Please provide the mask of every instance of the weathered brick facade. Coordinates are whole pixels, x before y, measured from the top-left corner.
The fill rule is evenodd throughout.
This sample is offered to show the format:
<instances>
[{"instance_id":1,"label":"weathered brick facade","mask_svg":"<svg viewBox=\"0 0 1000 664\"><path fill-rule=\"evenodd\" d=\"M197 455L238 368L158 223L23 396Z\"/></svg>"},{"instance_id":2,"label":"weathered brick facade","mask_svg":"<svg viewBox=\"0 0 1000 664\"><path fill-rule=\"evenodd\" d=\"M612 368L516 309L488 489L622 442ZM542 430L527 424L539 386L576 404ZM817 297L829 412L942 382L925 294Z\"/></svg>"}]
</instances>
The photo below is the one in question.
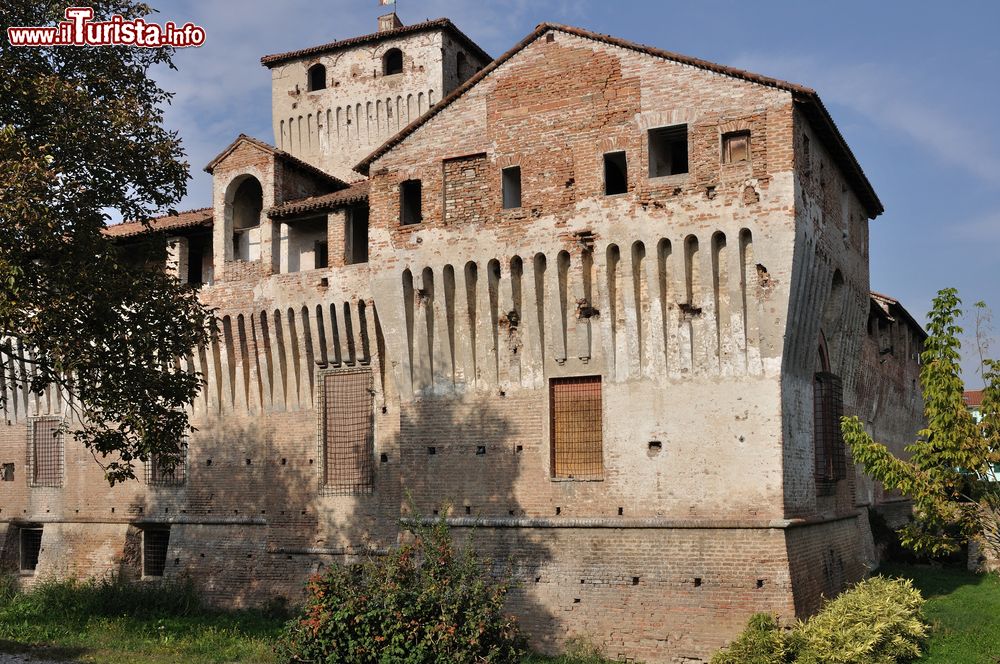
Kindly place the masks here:
<instances>
[{"instance_id":1,"label":"weathered brick facade","mask_svg":"<svg viewBox=\"0 0 1000 664\"><path fill-rule=\"evenodd\" d=\"M64 412L60 395L12 395L0 437L0 461L16 463L14 482L0 483L0 527L6 528L5 560L16 565L17 529L41 525L44 533L34 578L50 574L143 573L143 529L170 527L164 577L189 575L217 602L241 606L277 595L296 600L307 575L332 562L392 546L411 505L427 516L444 516L497 558L512 557L520 583L511 601L537 647L553 651L574 635L587 635L610 653L650 661L706 661L756 610L801 617L876 564L866 511L886 498L851 464L837 477L818 477L813 385L820 371L837 376L845 413L860 415L875 433L900 449L920 425L913 355L922 333L909 318L901 327L915 344L886 367L873 329L880 317L868 292L868 223L882 208L816 95L807 89L574 29L544 25L493 64L453 76L437 41L459 40L448 26L435 25L264 59L274 73L275 149L243 136L213 161L212 278L201 275L203 301L218 309L220 337L181 361L208 381L192 410L194 424L183 482L108 487L88 452L66 443L63 486L36 488L25 480L27 414ZM349 172L370 149L339 151L321 137L315 150L287 145L289 88L305 85L308 67L323 60L342 95L365 95L382 77L351 83L391 46L404 50L404 65L456 90L401 132ZM600 377L600 472L585 479L554 477L550 380L578 376ZM330 484L332 441L321 404L323 377L347 368L370 368L372 424L344 458L363 450L371 467L344 470L364 486L351 492ZM662 155L656 129L680 126L687 167L665 175L652 172L650 150ZM605 154L624 152L626 193L605 195ZM402 181L420 180L420 222L401 226ZM520 166L521 207L503 209L501 169ZM205 228L193 214L153 225L181 240ZM749 160L722 163L726 137L749 132ZM246 208L236 193L251 176L261 184L261 200ZM175 242L169 270L185 275L184 242ZM427 85L403 75L399 98ZM241 210L260 208L259 224L244 225ZM307 256L314 268L291 272Z\"/></svg>"}]
</instances>

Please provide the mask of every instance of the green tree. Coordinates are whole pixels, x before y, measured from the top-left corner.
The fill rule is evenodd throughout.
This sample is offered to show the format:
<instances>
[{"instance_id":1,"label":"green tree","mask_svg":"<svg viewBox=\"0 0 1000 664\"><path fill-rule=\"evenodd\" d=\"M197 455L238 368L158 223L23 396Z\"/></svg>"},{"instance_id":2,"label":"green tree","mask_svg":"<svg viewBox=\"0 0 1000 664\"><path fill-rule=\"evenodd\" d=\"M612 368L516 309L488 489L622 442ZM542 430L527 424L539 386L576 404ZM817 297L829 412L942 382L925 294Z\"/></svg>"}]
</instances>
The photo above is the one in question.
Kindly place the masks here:
<instances>
[{"instance_id":1,"label":"green tree","mask_svg":"<svg viewBox=\"0 0 1000 664\"><path fill-rule=\"evenodd\" d=\"M955 551L969 538L977 539L995 555L1000 556L1000 483L994 481L992 469L1000 460L1000 361L982 358L982 374L985 384L981 422L975 421L963 401L964 388L959 365L961 328L956 324L961 315L961 302L955 289L943 289L934 299L923 352L920 379L923 391L926 428L919 432L917 441L907 447L909 460L897 458L884 445L874 442L856 417L844 418L842 426L845 441L851 448L855 461L864 464L866 472L889 489L898 490L914 501L914 519L900 531L902 544L917 552L934 556Z\"/></svg>"},{"instance_id":2,"label":"green tree","mask_svg":"<svg viewBox=\"0 0 1000 664\"><path fill-rule=\"evenodd\" d=\"M4 35L0 50L0 229L0 362L5 378L34 393L57 388L69 397L75 416L69 426L73 438L91 449L112 484L134 476L133 462L157 455L162 466L169 468L179 457L179 445L190 425L183 409L196 395L202 381L173 362L206 339L212 318L199 303L195 292L158 270L149 269L102 234L112 212L125 219L147 221L152 215L169 210L185 194L188 174L178 136L162 127L163 107L171 97L149 76L152 66L171 66L171 50L135 48L13 47ZM65 4L6 0L0 10L2 26L50 26L62 19ZM148 6L127 0L94 1L95 20L107 20L116 13L131 19L149 14Z\"/></svg>"}]
</instances>

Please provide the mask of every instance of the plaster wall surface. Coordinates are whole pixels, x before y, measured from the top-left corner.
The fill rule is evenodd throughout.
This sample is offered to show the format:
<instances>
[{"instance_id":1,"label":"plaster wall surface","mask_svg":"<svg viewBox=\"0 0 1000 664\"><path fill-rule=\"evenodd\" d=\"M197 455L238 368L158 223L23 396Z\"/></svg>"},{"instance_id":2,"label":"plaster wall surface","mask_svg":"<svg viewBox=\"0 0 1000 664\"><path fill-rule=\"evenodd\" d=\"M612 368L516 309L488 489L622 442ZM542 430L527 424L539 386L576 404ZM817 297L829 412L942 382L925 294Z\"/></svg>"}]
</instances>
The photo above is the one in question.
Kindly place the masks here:
<instances>
[{"instance_id":1,"label":"plaster wall surface","mask_svg":"<svg viewBox=\"0 0 1000 664\"><path fill-rule=\"evenodd\" d=\"M101 573L115 565L141 576L135 552L145 527L171 527L165 576L190 575L219 604L246 605L279 595L297 601L308 573L397 543L399 518L411 510L448 519L461 534L476 524L476 544L495 557L516 556L519 587L511 601L537 646L554 652L572 635L587 635L611 653L654 662L707 660L756 611L772 611L787 619L808 614L875 563L865 509L878 498L851 469L829 495L816 496L812 382L821 338L843 383L846 412L866 414L873 429L897 437L910 419L884 424L869 395L887 380L902 400L908 368L885 378L867 353L868 282L867 217L856 195L787 91L552 29L527 45L370 165L368 263L346 264L345 230L352 213L343 207L282 221L261 215L259 261L233 260L230 193L249 175L263 184L264 209L329 189L269 151L242 142L215 165L214 282L199 292L220 320L218 337L180 361L208 381L194 404L184 483L164 487L140 481L109 488L89 453L67 442L62 487L32 488L23 478L1 485L0 523L9 524L4 557L19 526L44 525L43 548L36 577L59 569L51 552L81 550L82 532L95 541L96 558L80 558L66 574ZM370 489L343 496L327 487L322 404L324 375L348 368L371 371L372 477ZM601 470L586 481L553 477L550 380L574 376L600 377ZM378 103L389 83L370 73L380 51L365 48L324 61L334 85L322 93L289 94L309 63L296 61L274 69L276 138L284 119L338 110L336 104ZM27 414L68 412L60 395L13 394L0 430L0 460L26 461ZM688 173L649 177L649 129L679 125L687 127ZM293 271L290 228L325 213L331 267ZM423 79L441 58L440 35L421 34L404 43L404 85L443 91L447 84ZM330 171L372 147L337 148L321 135L316 150L278 144ZM421 223L400 226L400 182L421 180ZM604 195L604 154L625 152L627 192ZM500 171L516 164L522 171L522 206L503 210ZM750 159L724 164L720 154L725 134L750 131Z\"/></svg>"}]
</instances>

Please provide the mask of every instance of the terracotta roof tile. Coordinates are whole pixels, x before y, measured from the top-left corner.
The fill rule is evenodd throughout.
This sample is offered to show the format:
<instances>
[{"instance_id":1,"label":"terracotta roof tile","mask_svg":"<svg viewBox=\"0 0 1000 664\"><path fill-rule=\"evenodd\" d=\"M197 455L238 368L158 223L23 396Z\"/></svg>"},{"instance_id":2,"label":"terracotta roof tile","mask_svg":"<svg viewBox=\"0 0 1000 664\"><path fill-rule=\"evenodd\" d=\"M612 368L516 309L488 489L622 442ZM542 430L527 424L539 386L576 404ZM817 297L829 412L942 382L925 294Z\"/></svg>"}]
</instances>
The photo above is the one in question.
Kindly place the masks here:
<instances>
[{"instance_id":1,"label":"terracotta roof tile","mask_svg":"<svg viewBox=\"0 0 1000 664\"><path fill-rule=\"evenodd\" d=\"M982 405L985 390L970 390L964 392L963 398L967 406L974 407L978 407Z\"/></svg>"},{"instance_id":2,"label":"terracotta roof tile","mask_svg":"<svg viewBox=\"0 0 1000 664\"><path fill-rule=\"evenodd\" d=\"M363 201L368 199L369 181L362 181L342 190L325 195L309 197L287 202L271 208L266 212L270 218L281 218L295 216L304 213L323 210L328 210Z\"/></svg>"},{"instance_id":3,"label":"terracotta roof tile","mask_svg":"<svg viewBox=\"0 0 1000 664\"><path fill-rule=\"evenodd\" d=\"M312 47L276 54L266 55L261 58L261 64L269 68L286 61L308 56L320 54L367 43L435 29L442 29L449 32L459 41L481 58L487 61L492 60L491 56L461 31L447 18L434 19L390 30L354 37Z\"/></svg>"},{"instance_id":4,"label":"terracotta roof tile","mask_svg":"<svg viewBox=\"0 0 1000 664\"><path fill-rule=\"evenodd\" d=\"M104 231L105 236L117 238L136 236L147 232L175 230L200 226L211 227L213 220L213 209L209 207L181 212L175 215L168 215L152 219L148 226L140 222L125 222L107 227Z\"/></svg>"}]
</instances>

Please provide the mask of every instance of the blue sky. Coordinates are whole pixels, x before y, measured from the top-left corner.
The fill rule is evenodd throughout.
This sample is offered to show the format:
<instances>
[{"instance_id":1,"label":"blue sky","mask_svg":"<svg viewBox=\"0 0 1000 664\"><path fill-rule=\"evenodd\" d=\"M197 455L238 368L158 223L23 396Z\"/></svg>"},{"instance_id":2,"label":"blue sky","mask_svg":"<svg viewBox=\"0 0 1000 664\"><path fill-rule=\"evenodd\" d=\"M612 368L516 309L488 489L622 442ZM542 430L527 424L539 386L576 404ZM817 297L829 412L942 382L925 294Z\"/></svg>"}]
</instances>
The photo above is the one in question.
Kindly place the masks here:
<instances>
[{"instance_id":1,"label":"blue sky","mask_svg":"<svg viewBox=\"0 0 1000 664\"><path fill-rule=\"evenodd\" d=\"M1000 132L995 117L1000 104L1000 41L996 37L1000 4L988 1L939 3L840 0L837 4L792 0L748 3L734 0L699 0L684 2L615 2L588 0L449 2L441 0L402 0L397 11L405 24L446 15L494 57L504 52L543 21L574 25L807 85L817 89L876 189L887 211L871 224L871 288L896 297L922 322L937 289L956 286L968 306L980 299L1000 313ZM161 85L177 94L167 113L167 124L181 133L191 163L193 179L180 210L211 205L211 182L201 168L242 131L271 143L269 71L259 65L259 56L372 32L381 9L376 0L273 1L255 0L151 0L161 10L157 21L196 22L208 31L205 47L181 50L174 59L179 71L157 72ZM980 383L967 347L966 382L971 387Z\"/></svg>"}]
</instances>

